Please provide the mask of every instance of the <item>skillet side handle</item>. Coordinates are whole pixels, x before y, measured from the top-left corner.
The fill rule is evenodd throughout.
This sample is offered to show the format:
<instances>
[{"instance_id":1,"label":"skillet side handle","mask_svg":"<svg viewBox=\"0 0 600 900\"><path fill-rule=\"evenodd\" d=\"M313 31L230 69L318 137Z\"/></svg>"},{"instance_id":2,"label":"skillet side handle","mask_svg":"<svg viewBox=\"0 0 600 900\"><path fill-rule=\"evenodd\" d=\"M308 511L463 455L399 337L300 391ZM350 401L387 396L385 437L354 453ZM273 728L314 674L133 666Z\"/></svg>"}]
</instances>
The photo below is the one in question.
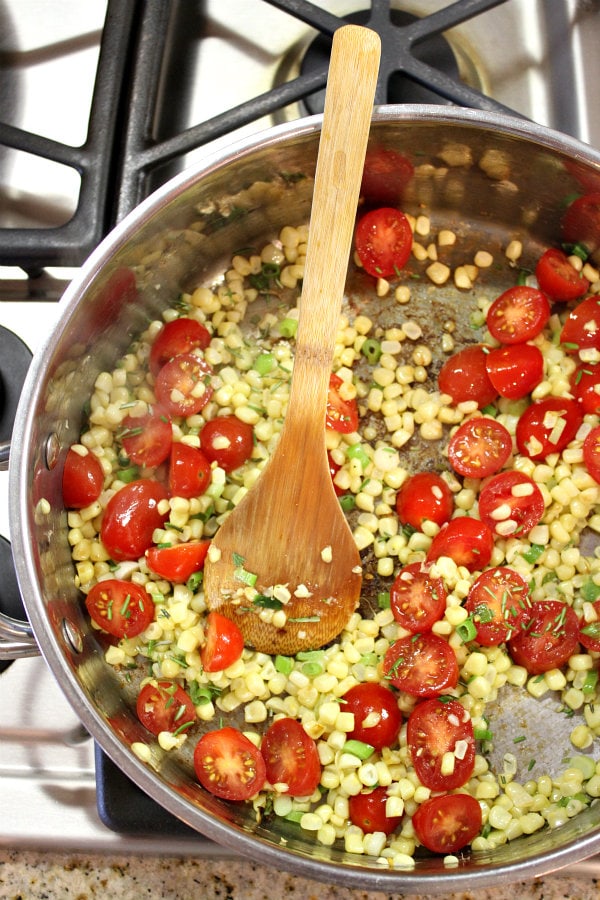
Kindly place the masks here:
<instances>
[{"instance_id":1,"label":"skillet side handle","mask_svg":"<svg viewBox=\"0 0 600 900\"><path fill-rule=\"evenodd\" d=\"M29 658L41 655L30 625L26 622L14 619L0 612L0 660L12 660L24 658Z\"/></svg>"}]
</instances>

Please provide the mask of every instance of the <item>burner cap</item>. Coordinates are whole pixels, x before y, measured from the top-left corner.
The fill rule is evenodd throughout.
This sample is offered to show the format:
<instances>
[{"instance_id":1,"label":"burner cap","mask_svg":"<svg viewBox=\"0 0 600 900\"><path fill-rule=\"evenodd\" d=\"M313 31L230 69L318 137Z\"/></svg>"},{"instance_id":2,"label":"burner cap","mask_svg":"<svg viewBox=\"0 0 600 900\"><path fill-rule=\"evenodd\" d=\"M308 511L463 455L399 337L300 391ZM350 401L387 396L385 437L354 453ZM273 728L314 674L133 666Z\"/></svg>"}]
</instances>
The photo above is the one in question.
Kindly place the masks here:
<instances>
[{"instance_id":1,"label":"burner cap","mask_svg":"<svg viewBox=\"0 0 600 900\"><path fill-rule=\"evenodd\" d=\"M417 83L405 76L399 66L394 72L395 59L385 59L386 46L384 41L382 48L382 71L386 68L393 73L388 81L386 102L391 104L408 103L444 104L449 102L439 94ZM458 64L451 47L445 38L439 34L427 38L415 45L411 53L418 59L452 79L459 80L460 76ZM307 49L301 64L301 74L306 75L326 69L329 63L332 40L328 35L319 34ZM306 97L303 102L309 114L323 113L325 91L323 90ZM417 20L416 16L393 8L390 12L390 28L400 28L408 25ZM362 10L343 17L345 21L351 24L366 25L369 20L369 11Z\"/></svg>"},{"instance_id":2,"label":"burner cap","mask_svg":"<svg viewBox=\"0 0 600 900\"><path fill-rule=\"evenodd\" d=\"M23 385L32 357L31 351L21 339L11 331L0 325L0 441L6 441L10 440L16 412Z\"/></svg>"}]
</instances>

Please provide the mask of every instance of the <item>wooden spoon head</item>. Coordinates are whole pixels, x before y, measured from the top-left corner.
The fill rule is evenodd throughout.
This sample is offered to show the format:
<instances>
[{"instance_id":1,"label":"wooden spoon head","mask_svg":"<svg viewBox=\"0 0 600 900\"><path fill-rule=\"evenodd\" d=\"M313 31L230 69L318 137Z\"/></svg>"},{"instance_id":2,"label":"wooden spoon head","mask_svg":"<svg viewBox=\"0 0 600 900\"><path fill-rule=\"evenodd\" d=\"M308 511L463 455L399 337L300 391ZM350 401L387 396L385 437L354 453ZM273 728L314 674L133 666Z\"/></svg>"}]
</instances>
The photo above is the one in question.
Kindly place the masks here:
<instances>
[{"instance_id":1,"label":"wooden spoon head","mask_svg":"<svg viewBox=\"0 0 600 900\"><path fill-rule=\"evenodd\" d=\"M318 648L333 640L343 629L359 603L362 575L359 553L332 486L328 470L311 472L310 485L291 476L289 468L274 457L263 472L256 490L249 492L215 536L205 567L204 590L209 609L216 609L239 625L247 644L259 651L272 654L293 655L302 650ZM257 578L252 585L247 585L248 574ZM286 620L283 626L276 623L284 612ZM268 606L280 606L279 614Z\"/></svg>"}]
</instances>

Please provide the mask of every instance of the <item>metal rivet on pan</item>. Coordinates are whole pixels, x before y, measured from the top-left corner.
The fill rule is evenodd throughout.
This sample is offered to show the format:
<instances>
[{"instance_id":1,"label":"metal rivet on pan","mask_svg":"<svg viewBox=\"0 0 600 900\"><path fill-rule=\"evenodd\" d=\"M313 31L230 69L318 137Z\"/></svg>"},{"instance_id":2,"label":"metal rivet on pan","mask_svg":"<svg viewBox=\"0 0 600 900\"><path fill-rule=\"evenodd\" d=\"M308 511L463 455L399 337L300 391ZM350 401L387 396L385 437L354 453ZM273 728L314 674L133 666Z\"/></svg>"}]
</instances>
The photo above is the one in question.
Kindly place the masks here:
<instances>
[{"instance_id":1,"label":"metal rivet on pan","mask_svg":"<svg viewBox=\"0 0 600 900\"><path fill-rule=\"evenodd\" d=\"M56 465L58 461L60 450L60 446L58 438L55 433L51 433L46 440L45 449L45 463L48 470L52 470Z\"/></svg>"},{"instance_id":2,"label":"metal rivet on pan","mask_svg":"<svg viewBox=\"0 0 600 900\"><path fill-rule=\"evenodd\" d=\"M83 650L83 639L81 633L74 625L74 624L66 619L62 619L61 626L62 634L65 641L75 653L81 653Z\"/></svg>"}]
</instances>

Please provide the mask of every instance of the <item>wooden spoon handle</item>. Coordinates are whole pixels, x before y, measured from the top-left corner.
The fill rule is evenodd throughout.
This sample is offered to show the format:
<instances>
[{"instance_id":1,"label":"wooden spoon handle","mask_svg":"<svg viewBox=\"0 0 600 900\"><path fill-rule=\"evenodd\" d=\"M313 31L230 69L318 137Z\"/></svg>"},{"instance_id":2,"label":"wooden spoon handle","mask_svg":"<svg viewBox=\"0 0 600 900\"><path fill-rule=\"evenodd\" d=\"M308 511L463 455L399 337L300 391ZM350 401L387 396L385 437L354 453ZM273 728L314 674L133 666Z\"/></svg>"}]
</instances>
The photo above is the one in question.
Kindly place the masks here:
<instances>
[{"instance_id":1,"label":"wooden spoon handle","mask_svg":"<svg viewBox=\"0 0 600 900\"><path fill-rule=\"evenodd\" d=\"M306 263L303 282L288 419L306 412L306 439L311 440L309 420L323 433L329 379L347 272L380 60L380 39L375 31L348 24L334 33L311 214ZM302 392L301 402L293 395ZM321 419L317 413L320 407L324 411Z\"/></svg>"}]
</instances>

